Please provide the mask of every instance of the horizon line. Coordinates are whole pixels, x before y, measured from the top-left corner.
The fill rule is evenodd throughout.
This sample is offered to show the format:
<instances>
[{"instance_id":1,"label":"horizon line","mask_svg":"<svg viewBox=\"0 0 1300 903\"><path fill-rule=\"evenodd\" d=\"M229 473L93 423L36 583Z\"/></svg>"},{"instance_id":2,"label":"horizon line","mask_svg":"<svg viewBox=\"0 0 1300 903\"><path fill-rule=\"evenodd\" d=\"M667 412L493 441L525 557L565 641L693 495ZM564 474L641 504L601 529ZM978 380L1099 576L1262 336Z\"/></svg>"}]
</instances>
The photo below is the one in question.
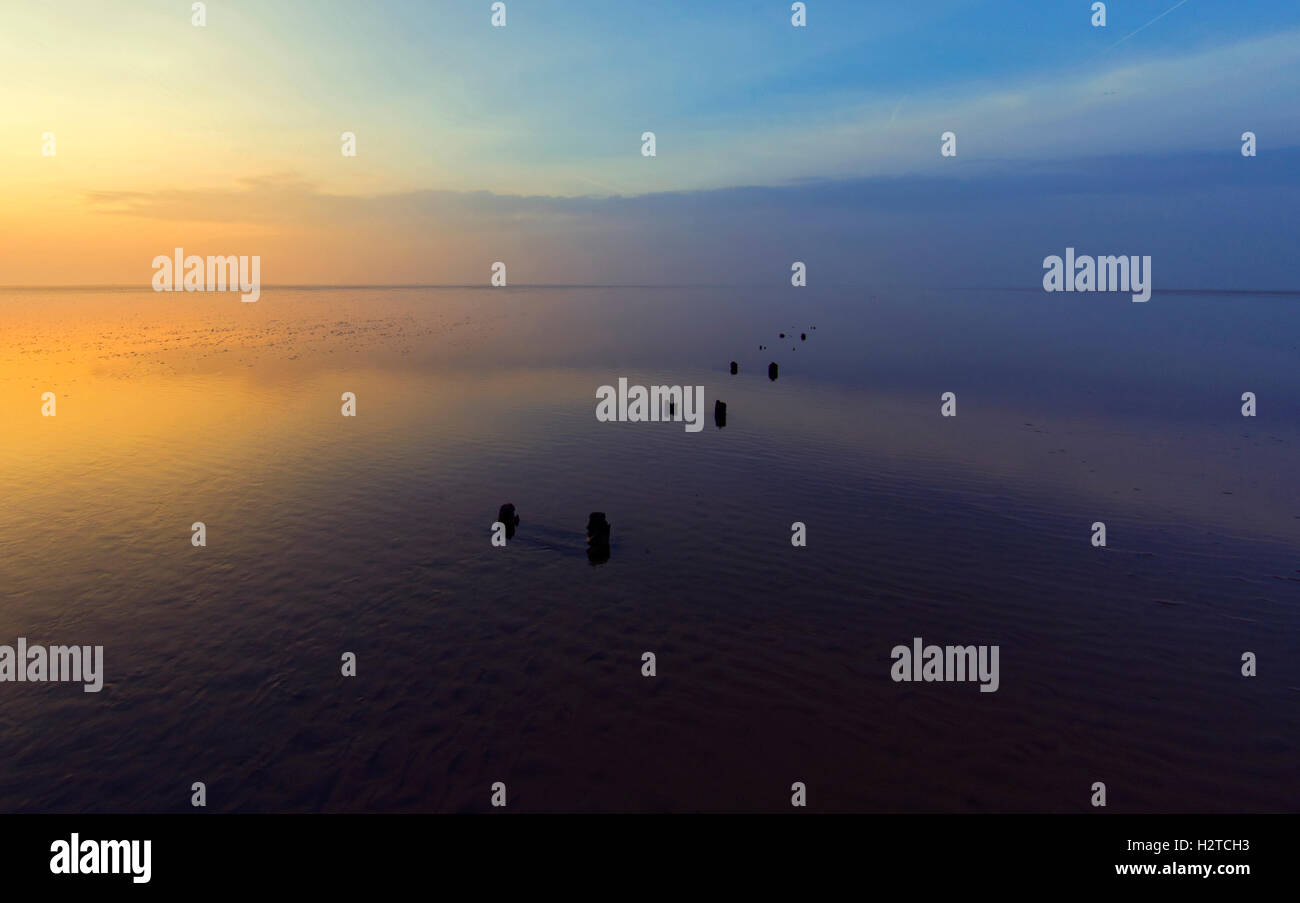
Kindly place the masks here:
<instances>
[{"instance_id":1,"label":"horizon line","mask_svg":"<svg viewBox=\"0 0 1300 903\"><path fill-rule=\"evenodd\" d=\"M495 286L478 283L469 284L451 283L304 283L262 284L259 290L280 289L316 291L358 289L475 289L479 290L540 289L691 288L773 288L786 286L769 282L746 282L742 283L524 283ZM133 283L76 283L72 284L0 284L0 291L33 290L89 291L96 290L129 291L155 291L159 294L224 294L236 290L181 292L153 290L150 286ZM870 283L818 282L818 286L841 288L907 289L933 291L985 291L1042 292L1040 287L984 285L905 285L898 283ZM1173 287L1154 290L1152 294L1196 294L1279 295L1300 295L1300 288L1281 289L1225 288L1195 288Z\"/></svg>"}]
</instances>

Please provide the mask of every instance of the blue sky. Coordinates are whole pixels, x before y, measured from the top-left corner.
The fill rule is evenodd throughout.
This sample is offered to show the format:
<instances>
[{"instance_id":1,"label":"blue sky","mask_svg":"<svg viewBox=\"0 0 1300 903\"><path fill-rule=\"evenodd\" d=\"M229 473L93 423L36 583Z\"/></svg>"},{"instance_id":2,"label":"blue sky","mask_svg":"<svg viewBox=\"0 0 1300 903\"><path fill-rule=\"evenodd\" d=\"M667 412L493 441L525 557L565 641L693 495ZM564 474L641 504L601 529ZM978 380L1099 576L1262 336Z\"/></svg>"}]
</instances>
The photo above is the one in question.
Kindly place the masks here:
<instances>
[{"instance_id":1,"label":"blue sky","mask_svg":"<svg viewBox=\"0 0 1300 903\"><path fill-rule=\"evenodd\" d=\"M291 34L300 58L322 60L312 107L347 107L385 133L400 130L410 142L463 164L452 171L414 165L419 186L549 194L605 194L787 182L800 178L862 176L936 164L937 129L966 133L969 160L1210 148L1216 138L1208 113L1228 114L1269 137L1272 147L1300 144L1295 108L1300 80L1300 4L1291 1L1123 0L1107 4L1107 28L1092 28L1090 1L1008 2L937 0L916 3L811 1L807 29L791 28L789 2L562 2L508 2L508 27L491 29L487 2L376 4L385 15L364 16L349 2L274 7L280 34ZM654 171L635 160L638 135L655 130L660 150Z\"/></svg>"},{"instance_id":2,"label":"blue sky","mask_svg":"<svg viewBox=\"0 0 1300 903\"><path fill-rule=\"evenodd\" d=\"M741 281L772 261L819 258L818 278L1036 284L1023 265L1072 244L1161 245L1168 286L1292 287L1300 140L1300 4L1294 0L1118 0L1107 4L1107 27L1092 27L1091 0L860 2L807 0L808 27L790 27L790 2L507 0L507 27L492 28L489 0L357 2L350 0L210 0L206 27L191 27L188 1L52 0L0 6L0 82L9 86L0 150L9 203L0 227L10 238L0 283L48 282L70 242L83 249L72 281L132 282L143 260L184 241L231 248L253 242L272 260L267 282L480 282L494 259L517 261L520 282ZM59 157L41 158L37 138L48 129L59 134ZM1240 135L1257 133L1259 157L1241 157ZM957 157L940 156L940 134L957 133ZM339 135L357 134L358 156L341 157ZM640 135L655 131L658 156L642 157Z\"/></svg>"}]
</instances>

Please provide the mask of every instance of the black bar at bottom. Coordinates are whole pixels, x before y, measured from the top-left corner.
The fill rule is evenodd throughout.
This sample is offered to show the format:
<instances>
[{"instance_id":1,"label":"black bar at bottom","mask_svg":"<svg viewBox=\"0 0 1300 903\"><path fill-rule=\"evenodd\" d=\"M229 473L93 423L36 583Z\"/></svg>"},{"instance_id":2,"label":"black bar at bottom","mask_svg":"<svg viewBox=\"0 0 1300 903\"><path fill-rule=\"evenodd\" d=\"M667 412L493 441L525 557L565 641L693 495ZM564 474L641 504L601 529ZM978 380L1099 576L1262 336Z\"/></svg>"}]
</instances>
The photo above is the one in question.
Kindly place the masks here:
<instances>
[{"instance_id":1,"label":"black bar at bottom","mask_svg":"<svg viewBox=\"0 0 1300 903\"><path fill-rule=\"evenodd\" d=\"M736 816L512 816L504 812L490 815L378 815L10 816L0 819L0 871L7 889L22 885L84 890L239 890L266 887L332 893L408 886L458 893L522 888L612 891L658 888L673 893L703 886L771 892L787 886L808 891L834 880L862 890L912 884L919 892L954 886L970 889L1107 887L1182 892L1193 885L1228 893L1257 881L1284 887L1290 874L1295 823L1289 816L1004 815ZM146 883L142 843L138 861L120 843L107 848L100 841L150 841ZM74 833L82 854L72 875L58 842L71 846ZM116 855L118 874L84 874L80 865L112 867Z\"/></svg>"}]
</instances>

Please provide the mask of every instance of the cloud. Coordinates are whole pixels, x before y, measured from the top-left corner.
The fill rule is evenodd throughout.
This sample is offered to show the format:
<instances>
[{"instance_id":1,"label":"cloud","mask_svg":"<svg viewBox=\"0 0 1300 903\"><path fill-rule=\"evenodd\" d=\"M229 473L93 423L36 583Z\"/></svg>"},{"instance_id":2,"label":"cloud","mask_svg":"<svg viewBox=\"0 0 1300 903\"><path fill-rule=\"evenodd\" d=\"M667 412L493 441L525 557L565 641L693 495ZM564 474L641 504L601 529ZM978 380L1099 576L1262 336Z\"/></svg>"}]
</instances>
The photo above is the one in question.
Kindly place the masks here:
<instances>
[{"instance_id":1,"label":"cloud","mask_svg":"<svg viewBox=\"0 0 1300 903\"><path fill-rule=\"evenodd\" d=\"M346 278L374 282L481 282L491 261L508 260L515 281L535 283L651 283L772 281L786 278L791 260L805 260L821 281L1036 286L1041 258L1069 246L1101 252L1155 255L1164 285L1257 288L1292 287L1296 283L1286 264L1298 233L1291 211L1300 199L1300 150L1275 150L1248 160L1231 147L1215 153L1143 154L1013 164L1001 161L968 165L945 174L920 173L627 196L530 196L426 190L360 196L330 193L297 175L281 174L244 180L226 189L174 189L156 192L88 192L87 201L107 219L129 217L166 223L180 242L184 223L206 222L235 231L258 226L296 248L304 262L289 272L281 266L279 281L326 282Z\"/></svg>"},{"instance_id":2,"label":"cloud","mask_svg":"<svg viewBox=\"0 0 1300 903\"><path fill-rule=\"evenodd\" d=\"M737 169L750 175L748 181L772 183L798 175L848 176L932 171L973 161L1038 161L1131 153L1175 153L1216 148L1231 150L1245 128L1267 135L1274 148L1300 146L1300 122L1293 115L1300 76L1300 31L1291 31L1192 54L1086 68L1008 84L947 85L942 91L910 92L904 109L900 99L884 99L783 127L777 126L734 138L740 160ZM946 161L939 154L940 133L949 129L958 133L958 158ZM745 153L747 147L762 148L763 155Z\"/></svg>"}]
</instances>

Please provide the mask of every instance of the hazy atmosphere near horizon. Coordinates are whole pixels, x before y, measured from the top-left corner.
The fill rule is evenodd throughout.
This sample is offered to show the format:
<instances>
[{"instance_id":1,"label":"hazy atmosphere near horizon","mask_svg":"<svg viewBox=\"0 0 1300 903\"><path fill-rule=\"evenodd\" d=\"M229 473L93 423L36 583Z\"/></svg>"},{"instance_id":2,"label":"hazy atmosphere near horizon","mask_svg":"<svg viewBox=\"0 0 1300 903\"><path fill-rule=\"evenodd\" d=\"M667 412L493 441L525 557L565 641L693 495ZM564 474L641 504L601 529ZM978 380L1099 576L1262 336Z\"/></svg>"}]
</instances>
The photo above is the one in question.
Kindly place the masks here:
<instances>
[{"instance_id":1,"label":"hazy atmosphere near horizon","mask_svg":"<svg viewBox=\"0 0 1300 903\"><path fill-rule=\"evenodd\" d=\"M1293 0L604 2L50 0L0 6L0 760L0 812L868 812L1294 812L1300 809L1300 483L1295 477L1300 438L1300 7Z\"/></svg>"}]
</instances>

